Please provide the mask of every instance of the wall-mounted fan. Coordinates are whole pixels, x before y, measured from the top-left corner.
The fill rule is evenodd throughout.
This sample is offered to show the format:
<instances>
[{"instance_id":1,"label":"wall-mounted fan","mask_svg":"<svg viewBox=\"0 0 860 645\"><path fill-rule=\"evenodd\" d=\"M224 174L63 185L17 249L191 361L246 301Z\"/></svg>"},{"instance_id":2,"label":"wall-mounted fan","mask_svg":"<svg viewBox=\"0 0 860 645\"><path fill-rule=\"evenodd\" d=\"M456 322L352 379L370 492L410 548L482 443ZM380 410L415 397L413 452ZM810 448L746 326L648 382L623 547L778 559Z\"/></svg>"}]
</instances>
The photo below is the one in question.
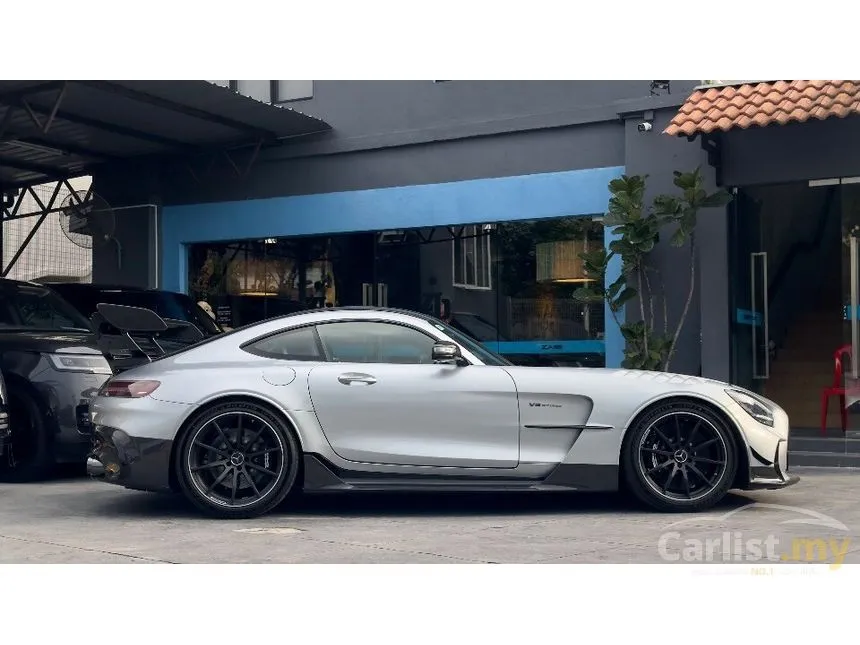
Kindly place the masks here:
<instances>
[{"instance_id":1,"label":"wall-mounted fan","mask_svg":"<svg viewBox=\"0 0 860 645\"><path fill-rule=\"evenodd\" d=\"M117 266L121 269L121 247L118 241L114 237L116 221L114 212L110 205L102 197L91 191L75 191L66 196L61 204L60 217L60 225L65 236L74 244L84 249L96 249L104 246L112 242L117 245Z\"/></svg>"}]
</instances>

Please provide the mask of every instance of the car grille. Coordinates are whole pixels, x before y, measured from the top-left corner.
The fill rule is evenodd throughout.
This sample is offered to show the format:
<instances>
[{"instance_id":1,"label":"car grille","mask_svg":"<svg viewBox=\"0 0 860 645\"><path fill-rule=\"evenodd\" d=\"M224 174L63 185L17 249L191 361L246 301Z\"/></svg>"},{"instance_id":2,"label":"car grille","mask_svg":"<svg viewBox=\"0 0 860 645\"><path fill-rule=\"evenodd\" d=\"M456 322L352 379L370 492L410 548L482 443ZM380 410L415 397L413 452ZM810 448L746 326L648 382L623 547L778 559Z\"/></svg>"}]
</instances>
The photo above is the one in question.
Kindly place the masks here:
<instances>
[{"instance_id":1,"label":"car grille","mask_svg":"<svg viewBox=\"0 0 860 645\"><path fill-rule=\"evenodd\" d=\"M0 438L4 438L10 434L10 429L8 412L1 408L0 409Z\"/></svg>"}]
</instances>

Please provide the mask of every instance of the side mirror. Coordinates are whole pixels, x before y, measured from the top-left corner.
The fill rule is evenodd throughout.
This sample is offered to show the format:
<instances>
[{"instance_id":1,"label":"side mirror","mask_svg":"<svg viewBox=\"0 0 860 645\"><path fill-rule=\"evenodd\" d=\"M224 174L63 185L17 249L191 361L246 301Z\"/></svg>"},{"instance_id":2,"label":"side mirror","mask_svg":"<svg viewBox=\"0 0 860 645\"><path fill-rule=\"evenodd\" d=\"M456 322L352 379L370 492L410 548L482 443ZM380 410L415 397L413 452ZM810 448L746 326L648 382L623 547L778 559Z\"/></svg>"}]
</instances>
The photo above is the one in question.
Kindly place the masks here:
<instances>
[{"instance_id":1,"label":"side mirror","mask_svg":"<svg viewBox=\"0 0 860 645\"><path fill-rule=\"evenodd\" d=\"M437 342L432 349L432 359L434 363L449 364L463 365L465 362L460 351L459 346L453 343L443 342Z\"/></svg>"}]
</instances>

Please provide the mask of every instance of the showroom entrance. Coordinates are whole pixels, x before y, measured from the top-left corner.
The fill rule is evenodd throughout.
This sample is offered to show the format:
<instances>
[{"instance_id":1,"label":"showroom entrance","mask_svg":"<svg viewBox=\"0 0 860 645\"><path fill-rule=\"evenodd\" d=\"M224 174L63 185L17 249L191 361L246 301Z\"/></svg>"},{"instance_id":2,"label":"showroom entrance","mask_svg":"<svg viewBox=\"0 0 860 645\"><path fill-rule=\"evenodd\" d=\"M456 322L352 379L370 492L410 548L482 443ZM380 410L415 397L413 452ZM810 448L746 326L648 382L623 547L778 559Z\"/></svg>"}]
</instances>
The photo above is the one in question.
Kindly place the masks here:
<instances>
[{"instance_id":1,"label":"showroom entrance","mask_svg":"<svg viewBox=\"0 0 860 645\"><path fill-rule=\"evenodd\" d=\"M419 311L442 319L519 364L604 366L604 306L578 303L572 293L586 282L579 254L605 244L602 222L589 217L564 217L539 220L386 230L333 235L288 237L191 244L188 249L188 294L209 304L223 326L234 327L308 308L346 306L379 306Z\"/></svg>"},{"instance_id":2,"label":"showroom entrance","mask_svg":"<svg viewBox=\"0 0 860 645\"><path fill-rule=\"evenodd\" d=\"M837 179L739 188L731 217L731 242L733 270L733 382L769 397L785 408L794 428L820 431L826 427L840 434L844 419L845 427L860 426L860 416L854 413L860 394L852 384L858 380L857 368L852 360L860 347L857 312L860 305L860 266L857 235L860 228L860 183ZM826 389L838 380L837 357L844 372L847 398L841 399L842 392L834 390L828 399Z\"/></svg>"}]
</instances>

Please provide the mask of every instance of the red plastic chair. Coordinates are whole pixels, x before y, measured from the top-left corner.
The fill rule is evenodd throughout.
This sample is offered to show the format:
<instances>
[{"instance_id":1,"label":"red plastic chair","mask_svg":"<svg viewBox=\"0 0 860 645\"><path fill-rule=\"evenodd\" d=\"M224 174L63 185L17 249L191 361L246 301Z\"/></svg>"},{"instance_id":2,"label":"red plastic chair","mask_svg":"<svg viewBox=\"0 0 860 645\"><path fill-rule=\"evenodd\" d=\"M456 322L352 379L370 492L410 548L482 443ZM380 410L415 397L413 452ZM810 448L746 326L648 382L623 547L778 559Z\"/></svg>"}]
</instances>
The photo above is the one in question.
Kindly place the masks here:
<instances>
[{"instance_id":1,"label":"red plastic chair","mask_svg":"<svg viewBox=\"0 0 860 645\"><path fill-rule=\"evenodd\" d=\"M853 361L852 346L848 344L838 348L834 354L834 380L831 386L823 388L821 394L821 435L826 434L826 429L829 399L834 396L839 396L841 419L841 425L843 433L846 432L847 425L846 394L846 390L843 380L843 357L846 356Z\"/></svg>"}]
</instances>

